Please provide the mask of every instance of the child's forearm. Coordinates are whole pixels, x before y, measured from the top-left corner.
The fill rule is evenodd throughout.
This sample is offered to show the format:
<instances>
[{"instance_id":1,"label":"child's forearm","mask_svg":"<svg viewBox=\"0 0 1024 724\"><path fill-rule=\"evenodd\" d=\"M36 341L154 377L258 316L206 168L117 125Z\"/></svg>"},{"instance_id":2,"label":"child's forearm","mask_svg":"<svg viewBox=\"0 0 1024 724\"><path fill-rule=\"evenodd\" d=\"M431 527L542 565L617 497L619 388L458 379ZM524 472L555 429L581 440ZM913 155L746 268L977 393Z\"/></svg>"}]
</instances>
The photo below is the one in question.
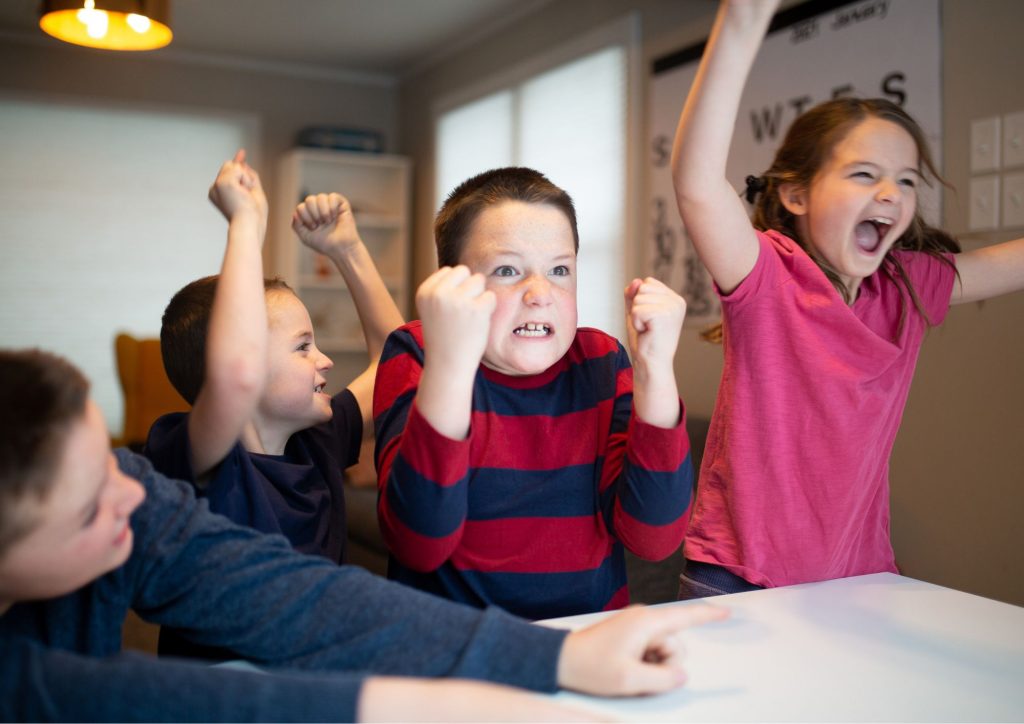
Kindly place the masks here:
<instances>
[{"instance_id":1,"label":"child's forearm","mask_svg":"<svg viewBox=\"0 0 1024 724\"><path fill-rule=\"evenodd\" d=\"M251 378L261 381L265 373L267 341L267 322L261 253L263 224L256 214L240 213L230 222L226 250L211 312L207 343L207 381L218 380L223 375L225 383L238 379L238 373L243 371L243 379Z\"/></svg>"},{"instance_id":2,"label":"child's forearm","mask_svg":"<svg viewBox=\"0 0 1024 724\"><path fill-rule=\"evenodd\" d=\"M266 224L257 215L241 212L230 221L228 241L211 311L206 346L205 376L189 420L189 433L195 474L200 477L220 462L239 438L261 395L265 381L267 360L267 322L261 254L262 234Z\"/></svg>"},{"instance_id":3,"label":"child's forearm","mask_svg":"<svg viewBox=\"0 0 1024 724\"><path fill-rule=\"evenodd\" d=\"M361 241L346 248L335 248L330 253L330 257L345 280L359 317L371 360L379 357L388 334L405 322L365 245Z\"/></svg>"},{"instance_id":4,"label":"child's forearm","mask_svg":"<svg viewBox=\"0 0 1024 724\"><path fill-rule=\"evenodd\" d=\"M679 393L673 368L664 364L648 365L641 360L635 360L634 367L633 405L636 416L644 422L655 427L669 429L678 425L680 421Z\"/></svg>"},{"instance_id":5,"label":"child's forearm","mask_svg":"<svg viewBox=\"0 0 1024 724\"><path fill-rule=\"evenodd\" d=\"M959 279L954 284L951 303L956 304L973 301L978 301L1024 289L1024 238L988 246L972 251L958 254L956 262Z\"/></svg>"},{"instance_id":6,"label":"child's forearm","mask_svg":"<svg viewBox=\"0 0 1024 724\"><path fill-rule=\"evenodd\" d=\"M717 184L724 182L727 159L743 89L776 4L772 2L740 4L725 1L721 5L697 75L680 117L672 155L672 171L678 195L683 199L707 192L710 180Z\"/></svg>"},{"instance_id":7,"label":"child's forearm","mask_svg":"<svg viewBox=\"0 0 1024 724\"><path fill-rule=\"evenodd\" d=\"M759 247L747 211L726 177L726 165L743 89L775 6L777 2L732 2L726 0L721 6L698 72L680 117L671 160L672 174L678 209L689 236L702 262L723 292L729 293L748 275L756 261Z\"/></svg>"},{"instance_id":8,"label":"child's forearm","mask_svg":"<svg viewBox=\"0 0 1024 724\"><path fill-rule=\"evenodd\" d=\"M471 420L472 394L475 371L459 373L450 369L441 369L430 364L429 349L416 395L416 405L422 416L439 433L453 440L464 440L469 434Z\"/></svg>"}]
</instances>

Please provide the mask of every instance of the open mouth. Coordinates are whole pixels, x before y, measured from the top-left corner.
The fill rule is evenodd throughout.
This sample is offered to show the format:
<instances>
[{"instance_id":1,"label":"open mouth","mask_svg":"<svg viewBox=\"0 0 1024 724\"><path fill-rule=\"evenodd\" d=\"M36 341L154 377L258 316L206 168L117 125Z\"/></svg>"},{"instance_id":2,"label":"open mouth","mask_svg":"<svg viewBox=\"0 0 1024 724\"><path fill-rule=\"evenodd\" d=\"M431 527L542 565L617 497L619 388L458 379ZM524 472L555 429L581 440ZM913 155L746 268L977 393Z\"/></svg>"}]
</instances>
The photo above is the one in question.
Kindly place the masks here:
<instances>
[{"instance_id":1,"label":"open mouth","mask_svg":"<svg viewBox=\"0 0 1024 724\"><path fill-rule=\"evenodd\" d=\"M858 248L867 253L875 253L893 224L893 220L885 217L873 217L859 223L855 229L855 237Z\"/></svg>"},{"instance_id":2,"label":"open mouth","mask_svg":"<svg viewBox=\"0 0 1024 724\"><path fill-rule=\"evenodd\" d=\"M545 337L550 335L554 332L550 326L542 323L534 323L530 322L520 326L513 330L513 334L520 337Z\"/></svg>"},{"instance_id":3,"label":"open mouth","mask_svg":"<svg viewBox=\"0 0 1024 724\"><path fill-rule=\"evenodd\" d=\"M324 393L326 385L326 382L319 384L314 387L314 392L317 393Z\"/></svg>"}]
</instances>

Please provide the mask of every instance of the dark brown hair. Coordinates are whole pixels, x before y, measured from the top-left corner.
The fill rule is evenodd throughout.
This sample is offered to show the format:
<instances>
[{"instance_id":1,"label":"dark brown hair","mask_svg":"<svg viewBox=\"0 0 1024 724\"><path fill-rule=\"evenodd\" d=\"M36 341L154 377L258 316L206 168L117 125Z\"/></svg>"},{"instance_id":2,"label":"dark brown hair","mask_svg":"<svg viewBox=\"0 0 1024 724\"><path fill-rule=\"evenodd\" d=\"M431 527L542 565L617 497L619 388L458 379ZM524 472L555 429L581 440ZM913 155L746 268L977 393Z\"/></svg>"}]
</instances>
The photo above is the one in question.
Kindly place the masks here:
<instances>
[{"instance_id":1,"label":"dark brown hair","mask_svg":"<svg viewBox=\"0 0 1024 724\"><path fill-rule=\"evenodd\" d=\"M181 396L190 404L194 404L205 378L206 340L219 275L214 275L198 279L186 285L174 295L163 313L160 336L162 358L168 378ZM294 293L289 285L279 278L264 279L264 291L282 290Z\"/></svg>"},{"instance_id":2,"label":"dark brown hair","mask_svg":"<svg viewBox=\"0 0 1024 724\"><path fill-rule=\"evenodd\" d=\"M485 208L507 201L519 201L538 204L549 204L561 210L569 221L573 235L575 252L579 250L579 238L574 204L570 196L541 173L532 169L523 167L506 167L491 170L477 175L463 182L450 193L437 215L434 227L439 266L454 266L459 264L469 230L476 219Z\"/></svg>"},{"instance_id":3,"label":"dark brown hair","mask_svg":"<svg viewBox=\"0 0 1024 724\"><path fill-rule=\"evenodd\" d=\"M915 120L895 103L884 99L840 98L819 104L798 117L787 132L771 166L758 181L762 183L754 205L753 225L760 230L778 230L796 241L815 261L848 304L852 301L836 273L810 247L808 240L800 238L794 216L781 204L780 189L784 183L807 189L834 149L858 123L872 117L895 123L910 134L917 148L920 177L928 184L933 179L948 187L935 165L924 133ZM961 251L958 242L947 233L925 223L918 207L907 230L893 245L883 261L880 271L892 280L904 286L918 312L931 324L916 292L893 251L907 250L927 253L956 268L943 254Z\"/></svg>"},{"instance_id":4,"label":"dark brown hair","mask_svg":"<svg viewBox=\"0 0 1024 724\"><path fill-rule=\"evenodd\" d=\"M89 383L79 370L60 356L34 349L30 350L0 350L0 558L4 555L10 546L31 530L36 523L21 504L27 500L43 503L55 485L55 472L61 461L64 444L73 423L83 417L89 393Z\"/></svg>"}]
</instances>

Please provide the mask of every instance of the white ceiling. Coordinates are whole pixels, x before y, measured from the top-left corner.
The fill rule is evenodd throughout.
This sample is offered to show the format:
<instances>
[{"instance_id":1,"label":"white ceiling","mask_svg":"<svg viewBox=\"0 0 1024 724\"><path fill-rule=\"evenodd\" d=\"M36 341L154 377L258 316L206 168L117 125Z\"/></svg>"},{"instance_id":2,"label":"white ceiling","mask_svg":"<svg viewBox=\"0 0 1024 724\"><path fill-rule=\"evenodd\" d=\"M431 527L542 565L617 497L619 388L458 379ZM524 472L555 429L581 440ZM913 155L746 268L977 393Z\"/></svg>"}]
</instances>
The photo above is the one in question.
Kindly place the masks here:
<instances>
[{"instance_id":1,"label":"white ceiling","mask_svg":"<svg viewBox=\"0 0 1024 724\"><path fill-rule=\"evenodd\" d=\"M327 70L378 74L399 77L421 69L468 43L487 36L512 21L533 12L552 0L170 0L173 41L167 49L150 52L169 55L185 53L227 56L236 60L304 65ZM38 29L39 0L0 0L0 41L40 38L40 42L57 42Z\"/></svg>"}]
</instances>

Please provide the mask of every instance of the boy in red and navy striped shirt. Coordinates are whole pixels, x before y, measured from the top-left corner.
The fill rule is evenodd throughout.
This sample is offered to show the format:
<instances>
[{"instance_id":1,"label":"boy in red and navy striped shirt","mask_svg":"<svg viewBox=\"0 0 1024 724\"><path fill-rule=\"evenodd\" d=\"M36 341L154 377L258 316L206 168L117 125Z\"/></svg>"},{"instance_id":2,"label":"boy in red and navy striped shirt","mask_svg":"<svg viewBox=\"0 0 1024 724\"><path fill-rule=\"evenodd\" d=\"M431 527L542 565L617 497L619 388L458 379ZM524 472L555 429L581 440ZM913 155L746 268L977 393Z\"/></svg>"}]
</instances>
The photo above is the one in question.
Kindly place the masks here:
<instances>
[{"instance_id":1,"label":"boy in red and navy striped shirt","mask_svg":"<svg viewBox=\"0 0 1024 724\"><path fill-rule=\"evenodd\" d=\"M628 604L623 546L645 559L661 559L678 549L687 523L693 480L683 408L674 378L673 361L685 312L685 301L656 279L633 280L625 290L630 357L616 339L595 329L577 328L576 271L578 236L574 207L569 196L540 173L526 168L503 168L477 175L456 188L440 211L434 228L441 268L420 286L416 298L420 319L391 333L382 355L374 393L380 526L392 554L388 576L418 588L477 606L497 605L527 618L543 618L620 608Z\"/></svg>"}]
</instances>

